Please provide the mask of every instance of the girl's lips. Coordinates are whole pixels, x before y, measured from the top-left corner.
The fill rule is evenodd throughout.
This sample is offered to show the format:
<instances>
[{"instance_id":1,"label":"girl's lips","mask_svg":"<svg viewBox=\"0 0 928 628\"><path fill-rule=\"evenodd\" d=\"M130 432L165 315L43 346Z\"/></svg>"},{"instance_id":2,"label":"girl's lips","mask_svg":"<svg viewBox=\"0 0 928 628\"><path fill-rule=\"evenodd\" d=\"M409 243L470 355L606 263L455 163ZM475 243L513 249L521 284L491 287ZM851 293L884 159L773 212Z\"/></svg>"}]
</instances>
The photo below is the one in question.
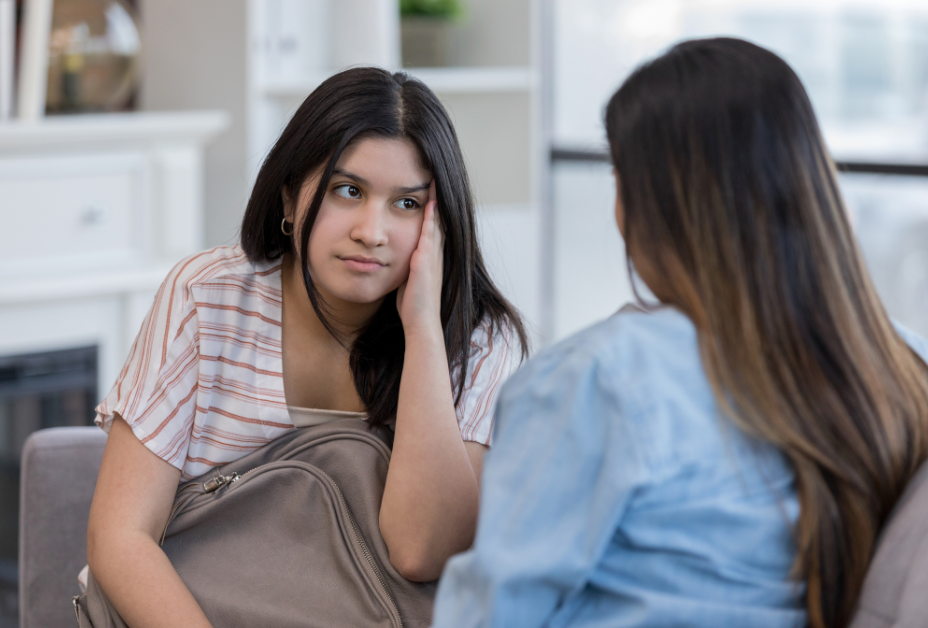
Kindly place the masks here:
<instances>
[{"instance_id":1,"label":"girl's lips","mask_svg":"<svg viewBox=\"0 0 928 628\"><path fill-rule=\"evenodd\" d=\"M384 267L385 265L376 260L360 257L347 257L345 258L339 258L352 270L363 272L371 272Z\"/></svg>"}]
</instances>

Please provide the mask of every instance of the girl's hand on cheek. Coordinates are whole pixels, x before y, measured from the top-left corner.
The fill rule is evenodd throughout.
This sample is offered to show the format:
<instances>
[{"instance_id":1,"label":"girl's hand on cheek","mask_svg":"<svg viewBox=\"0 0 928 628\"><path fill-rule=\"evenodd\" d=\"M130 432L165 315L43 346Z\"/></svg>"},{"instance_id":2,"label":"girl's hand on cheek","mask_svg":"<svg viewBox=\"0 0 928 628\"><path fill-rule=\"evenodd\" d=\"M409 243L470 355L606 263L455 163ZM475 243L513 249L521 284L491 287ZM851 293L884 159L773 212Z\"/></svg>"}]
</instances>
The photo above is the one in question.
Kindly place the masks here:
<instances>
[{"instance_id":1,"label":"girl's hand on cheek","mask_svg":"<svg viewBox=\"0 0 928 628\"><path fill-rule=\"evenodd\" d=\"M397 308L406 333L435 332L442 334L440 314L443 270L443 252L444 238L438 216L434 179L431 184L418 244L410 259L410 273L406 282L397 291Z\"/></svg>"}]
</instances>

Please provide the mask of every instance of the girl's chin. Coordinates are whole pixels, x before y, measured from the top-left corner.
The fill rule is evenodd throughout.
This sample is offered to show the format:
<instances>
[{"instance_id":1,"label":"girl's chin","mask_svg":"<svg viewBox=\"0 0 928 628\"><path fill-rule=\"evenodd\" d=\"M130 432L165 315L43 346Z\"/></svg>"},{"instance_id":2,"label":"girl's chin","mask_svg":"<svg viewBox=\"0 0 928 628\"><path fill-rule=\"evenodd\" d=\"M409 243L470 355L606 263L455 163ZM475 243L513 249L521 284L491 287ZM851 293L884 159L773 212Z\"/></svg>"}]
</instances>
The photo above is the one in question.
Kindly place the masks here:
<instances>
[{"instance_id":1,"label":"girl's chin","mask_svg":"<svg viewBox=\"0 0 928 628\"><path fill-rule=\"evenodd\" d=\"M313 278L316 285L323 297L335 301L341 302L346 306L361 306L370 305L380 301L397 289L396 281L391 281L392 277L354 276L347 276L339 274L320 273ZM337 305L333 301L332 305Z\"/></svg>"},{"instance_id":2,"label":"girl's chin","mask_svg":"<svg viewBox=\"0 0 928 628\"><path fill-rule=\"evenodd\" d=\"M394 290L390 290L385 292L381 290L372 291L368 290L348 291L342 290L336 291L325 290L325 293L347 306L358 306L358 307L370 305L381 301Z\"/></svg>"}]
</instances>

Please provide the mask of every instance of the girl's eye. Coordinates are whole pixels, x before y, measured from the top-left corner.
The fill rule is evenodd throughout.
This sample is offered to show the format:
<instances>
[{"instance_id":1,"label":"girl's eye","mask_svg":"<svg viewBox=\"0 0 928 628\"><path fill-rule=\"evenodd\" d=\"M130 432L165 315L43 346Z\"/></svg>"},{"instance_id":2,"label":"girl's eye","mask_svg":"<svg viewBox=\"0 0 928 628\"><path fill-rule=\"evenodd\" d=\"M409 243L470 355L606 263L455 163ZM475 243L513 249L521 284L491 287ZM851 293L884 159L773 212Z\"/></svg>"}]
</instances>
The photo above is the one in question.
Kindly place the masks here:
<instances>
[{"instance_id":1,"label":"girl's eye","mask_svg":"<svg viewBox=\"0 0 928 628\"><path fill-rule=\"evenodd\" d=\"M413 210L419 208L419 203L415 199L409 198L404 198L395 202L394 205L399 208L407 210Z\"/></svg>"},{"instance_id":2,"label":"girl's eye","mask_svg":"<svg viewBox=\"0 0 928 628\"><path fill-rule=\"evenodd\" d=\"M334 193L345 198L357 199L361 197L361 192L359 188L353 185L347 184L337 186L333 189Z\"/></svg>"}]
</instances>

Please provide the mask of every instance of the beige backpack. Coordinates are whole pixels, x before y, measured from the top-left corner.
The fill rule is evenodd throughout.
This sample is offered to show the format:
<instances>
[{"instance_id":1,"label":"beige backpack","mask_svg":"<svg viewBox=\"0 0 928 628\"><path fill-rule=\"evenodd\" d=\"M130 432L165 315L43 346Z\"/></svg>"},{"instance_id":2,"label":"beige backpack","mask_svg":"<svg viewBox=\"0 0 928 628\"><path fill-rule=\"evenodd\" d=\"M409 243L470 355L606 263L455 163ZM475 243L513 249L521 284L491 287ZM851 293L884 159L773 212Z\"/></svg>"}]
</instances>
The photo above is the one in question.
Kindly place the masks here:
<instances>
[{"instance_id":1,"label":"beige backpack","mask_svg":"<svg viewBox=\"0 0 928 628\"><path fill-rule=\"evenodd\" d=\"M254 452L179 487L162 542L163 550L215 628L265 627L288 628L363 626L395 628L429 626L436 583L413 583L403 578L393 567L379 529L379 513L390 457L389 447L360 419L344 419L296 430ZM127 628L90 573L87 594L73 600L80 628Z\"/></svg>"}]
</instances>

